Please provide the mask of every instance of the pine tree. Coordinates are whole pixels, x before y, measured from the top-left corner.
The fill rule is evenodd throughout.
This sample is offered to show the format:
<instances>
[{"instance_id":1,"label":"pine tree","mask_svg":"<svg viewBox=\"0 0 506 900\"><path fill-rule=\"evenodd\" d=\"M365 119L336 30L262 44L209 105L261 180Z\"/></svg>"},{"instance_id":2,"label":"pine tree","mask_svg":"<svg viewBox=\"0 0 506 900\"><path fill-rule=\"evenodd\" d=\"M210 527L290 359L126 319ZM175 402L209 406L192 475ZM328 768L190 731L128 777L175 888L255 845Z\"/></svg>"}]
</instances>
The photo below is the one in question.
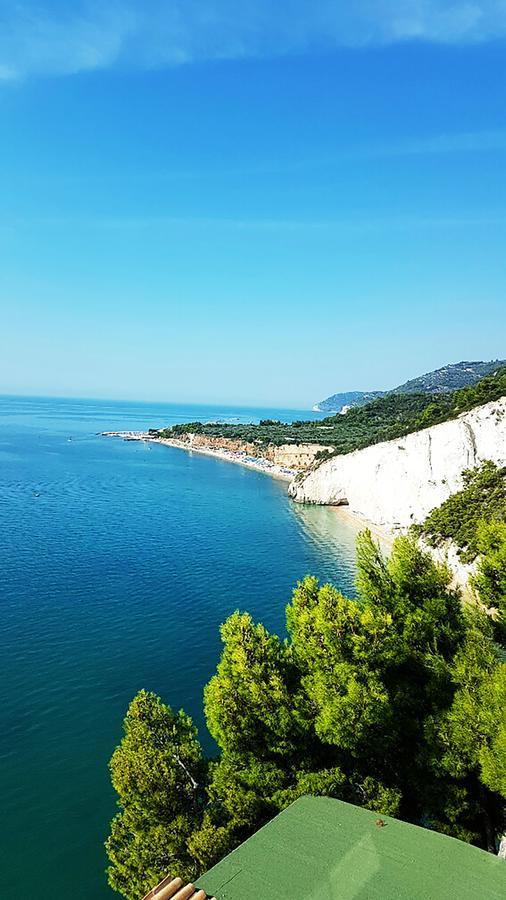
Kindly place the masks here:
<instances>
[{"instance_id":1,"label":"pine tree","mask_svg":"<svg viewBox=\"0 0 506 900\"><path fill-rule=\"evenodd\" d=\"M106 848L111 864L108 870L109 884L129 900L137 900L169 872L175 876L188 877L195 875L197 864L186 845L196 823L200 823L205 793L207 770L191 719L182 712L174 713L153 693L141 691L130 704L124 723L125 735L112 757L110 765L113 786L118 793L121 810L113 820Z\"/></svg>"},{"instance_id":2,"label":"pine tree","mask_svg":"<svg viewBox=\"0 0 506 900\"><path fill-rule=\"evenodd\" d=\"M502 644L506 644L506 522L498 522L488 523L482 522L478 530L477 543L480 555L477 571L471 582L477 593L480 601L489 612L494 622L494 630L496 639Z\"/></svg>"}]
</instances>

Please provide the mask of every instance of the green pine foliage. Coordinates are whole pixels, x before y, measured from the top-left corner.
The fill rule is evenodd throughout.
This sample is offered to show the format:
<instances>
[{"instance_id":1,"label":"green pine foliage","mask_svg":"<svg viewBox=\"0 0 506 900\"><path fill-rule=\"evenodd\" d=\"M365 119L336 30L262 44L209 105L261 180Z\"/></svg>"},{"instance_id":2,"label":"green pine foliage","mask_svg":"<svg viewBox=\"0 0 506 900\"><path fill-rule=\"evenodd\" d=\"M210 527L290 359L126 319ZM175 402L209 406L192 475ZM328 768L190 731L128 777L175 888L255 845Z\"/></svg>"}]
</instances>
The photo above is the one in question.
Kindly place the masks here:
<instances>
[{"instance_id":1,"label":"green pine foliage","mask_svg":"<svg viewBox=\"0 0 506 900\"><path fill-rule=\"evenodd\" d=\"M351 408L345 415L338 414L316 421L297 421L290 424L283 424L274 420L264 420L259 424L188 423L161 430L158 434L162 437L176 439L189 432L247 442L258 445L259 455L263 447L270 444L278 446L287 443L316 443L332 446L336 453L343 454L380 442L395 439L454 418L476 406L495 400L506 395L506 367L501 367L493 374L483 378L475 384L452 392L429 395L424 393L390 394L380 397L364 406Z\"/></svg>"},{"instance_id":2,"label":"green pine foliage","mask_svg":"<svg viewBox=\"0 0 506 900\"><path fill-rule=\"evenodd\" d=\"M501 645L506 646L506 521L496 522L483 522L479 525L477 535L477 547L480 554L479 562L476 573L471 580L471 584L477 593L480 601L489 614L494 624L494 630L496 639Z\"/></svg>"},{"instance_id":3,"label":"green pine foliage","mask_svg":"<svg viewBox=\"0 0 506 900\"><path fill-rule=\"evenodd\" d=\"M130 705L124 723L125 735L110 762L112 783L119 796L120 811L113 820L106 848L111 863L108 872L110 886L129 900L138 900L171 870L189 879L196 874L196 862L188 848L188 841L201 820L205 794L208 766L203 757L191 719L182 712L175 714L156 695L141 690Z\"/></svg>"},{"instance_id":4,"label":"green pine foliage","mask_svg":"<svg viewBox=\"0 0 506 900\"><path fill-rule=\"evenodd\" d=\"M479 606L465 610L458 593L450 587L450 573L421 551L413 538L398 538L389 559L384 559L367 532L359 538L357 596L354 600L309 576L299 583L287 608L287 638L283 643L245 613L235 612L222 627L223 654L220 663L204 694L207 723L221 751L216 760L203 760L192 722L182 713L175 714L155 696L142 691L132 702L125 721L125 737L112 758L111 771L121 810L113 822L107 848L110 859L109 883L129 900L136 900L166 873L195 878L299 796L307 793L338 798L439 830L489 849L504 826L504 800L506 796L506 667L497 657L490 617ZM483 596L495 583L494 566L500 566L497 541L491 541L492 565L483 569Z\"/></svg>"},{"instance_id":5,"label":"green pine foliage","mask_svg":"<svg viewBox=\"0 0 506 900\"><path fill-rule=\"evenodd\" d=\"M482 781L489 789L502 797L506 796L506 706L505 702L506 692L506 664L495 668L489 682L482 685L481 707L484 720L484 733L490 737L482 742L479 753L479 759Z\"/></svg>"},{"instance_id":6,"label":"green pine foliage","mask_svg":"<svg viewBox=\"0 0 506 900\"><path fill-rule=\"evenodd\" d=\"M224 649L216 674L205 689L204 698L207 726L220 747L226 752L253 755L257 760L270 753L281 759L293 755L301 735L294 722L292 696L293 687L297 674L287 648L274 636L269 634L262 624L254 624L250 616L236 612L222 626L221 633Z\"/></svg>"}]
</instances>

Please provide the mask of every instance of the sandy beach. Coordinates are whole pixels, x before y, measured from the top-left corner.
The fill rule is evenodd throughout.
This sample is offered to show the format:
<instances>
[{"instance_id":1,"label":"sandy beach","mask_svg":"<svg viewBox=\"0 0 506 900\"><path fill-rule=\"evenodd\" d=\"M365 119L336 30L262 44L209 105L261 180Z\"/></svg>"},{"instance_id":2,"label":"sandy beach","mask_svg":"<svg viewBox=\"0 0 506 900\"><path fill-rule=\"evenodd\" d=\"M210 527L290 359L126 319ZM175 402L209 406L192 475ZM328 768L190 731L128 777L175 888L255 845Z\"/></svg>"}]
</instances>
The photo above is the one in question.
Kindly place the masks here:
<instances>
[{"instance_id":1,"label":"sandy beach","mask_svg":"<svg viewBox=\"0 0 506 900\"><path fill-rule=\"evenodd\" d=\"M400 531L395 532L391 531L384 526L373 523L358 513L353 511L347 505L331 506L330 508L338 514L340 518L348 521L360 530L369 530L374 538L379 544L384 553L389 553L395 540L402 532Z\"/></svg>"}]
</instances>

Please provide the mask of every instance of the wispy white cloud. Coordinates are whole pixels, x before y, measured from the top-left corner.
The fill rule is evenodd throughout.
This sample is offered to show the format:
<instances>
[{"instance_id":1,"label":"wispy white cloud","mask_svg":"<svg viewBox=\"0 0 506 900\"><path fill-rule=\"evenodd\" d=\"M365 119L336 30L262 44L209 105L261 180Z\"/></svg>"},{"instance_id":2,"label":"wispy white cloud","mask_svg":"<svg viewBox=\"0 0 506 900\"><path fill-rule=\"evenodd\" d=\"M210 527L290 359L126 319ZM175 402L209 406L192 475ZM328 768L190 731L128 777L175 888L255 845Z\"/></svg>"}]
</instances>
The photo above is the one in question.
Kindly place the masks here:
<instances>
[{"instance_id":1,"label":"wispy white cloud","mask_svg":"<svg viewBox=\"0 0 506 900\"><path fill-rule=\"evenodd\" d=\"M134 27L134 20L125 4L104 3L102 7L86 2L65 6L32 3L21 0L17 3L6 0L3 11L0 4L0 79L7 80L38 73L62 75L111 66L120 59L128 32Z\"/></svg>"},{"instance_id":2,"label":"wispy white cloud","mask_svg":"<svg viewBox=\"0 0 506 900\"><path fill-rule=\"evenodd\" d=\"M121 65L147 68L178 65L215 59L234 59L280 55L316 49L378 45L414 40L454 44L472 43L506 37L506 3L502 0L359 0L347 3L342 0L256 0L73 0L0 0L0 79L7 80L38 73L60 75Z\"/></svg>"}]
</instances>

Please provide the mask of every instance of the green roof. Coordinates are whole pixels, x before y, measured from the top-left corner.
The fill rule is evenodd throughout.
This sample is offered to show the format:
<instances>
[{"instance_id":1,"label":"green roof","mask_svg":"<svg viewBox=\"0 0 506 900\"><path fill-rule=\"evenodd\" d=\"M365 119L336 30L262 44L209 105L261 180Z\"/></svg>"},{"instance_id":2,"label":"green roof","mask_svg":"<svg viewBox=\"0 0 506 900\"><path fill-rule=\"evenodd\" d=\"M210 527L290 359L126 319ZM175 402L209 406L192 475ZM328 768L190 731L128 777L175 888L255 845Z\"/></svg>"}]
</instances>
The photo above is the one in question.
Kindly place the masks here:
<instances>
[{"instance_id":1,"label":"green roof","mask_svg":"<svg viewBox=\"0 0 506 900\"><path fill-rule=\"evenodd\" d=\"M495 900L506 898L506 861L456 839L330 798L301 797L198 880L198 886L218 900L372 900Z\"/></svg>"}]
</instances>

